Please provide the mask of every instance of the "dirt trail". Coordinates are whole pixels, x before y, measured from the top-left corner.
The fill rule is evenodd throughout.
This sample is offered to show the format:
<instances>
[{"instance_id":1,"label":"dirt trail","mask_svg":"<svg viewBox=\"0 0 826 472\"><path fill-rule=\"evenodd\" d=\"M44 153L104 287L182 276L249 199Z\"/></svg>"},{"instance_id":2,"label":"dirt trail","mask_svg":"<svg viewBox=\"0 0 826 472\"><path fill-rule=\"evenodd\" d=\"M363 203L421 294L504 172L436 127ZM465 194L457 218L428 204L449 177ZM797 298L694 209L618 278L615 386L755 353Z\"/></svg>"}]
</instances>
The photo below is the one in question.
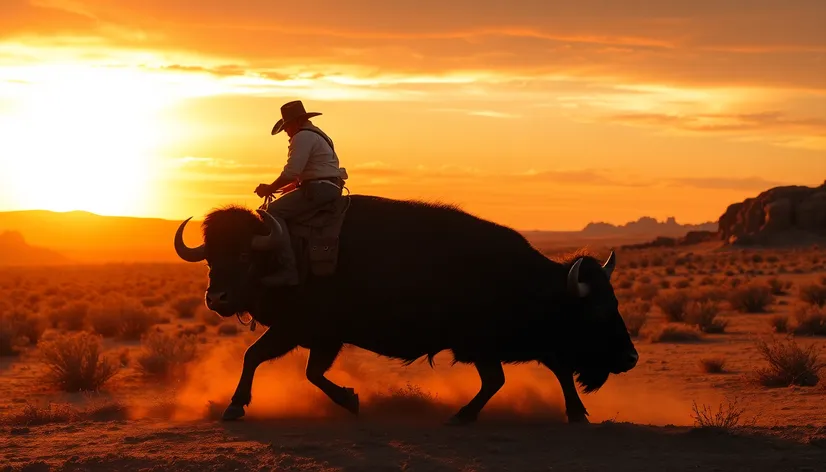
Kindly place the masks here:
<instances>
[{"instance_id":1,"label":"dirt trail","mask_svg":"<svg viewBox=\"0 0 826 472\"><path fill-rule=\"evenodd\" d=\"M803 428L780 431L796 441L766 436L756 430L735 435L678 427L658 427L608 423L596 425L537 424L492 421L462 428L355 420L246 420L242 422L222 423L203 421L171 424L147 420L19 428L3 432L0 442L2 470L129 471L177 470L184 471L251 470L308 471L493 471L604 470L629 471L817 471L826 470L826 439L803 445L800 438L817 433Z\"/></svg>"}]
</instances>

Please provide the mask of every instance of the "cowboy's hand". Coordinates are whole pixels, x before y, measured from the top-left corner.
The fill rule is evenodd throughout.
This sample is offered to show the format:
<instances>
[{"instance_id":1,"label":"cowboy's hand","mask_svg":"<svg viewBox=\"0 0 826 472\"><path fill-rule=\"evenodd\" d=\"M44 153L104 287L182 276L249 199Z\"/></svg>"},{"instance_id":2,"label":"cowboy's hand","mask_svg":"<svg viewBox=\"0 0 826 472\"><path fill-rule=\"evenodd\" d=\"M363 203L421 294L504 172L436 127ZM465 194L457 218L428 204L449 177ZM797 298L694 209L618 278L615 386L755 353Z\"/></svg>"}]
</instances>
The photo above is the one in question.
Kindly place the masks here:
<instances>
[{"instance_id":1,"label":"cowboy's hand","mask_svg":"<svg viewBox=\"0 0 826 472\"><path fill-rule=\"evenodd\" d=\"M259 184L255 191L255 192L260 198L264 198L264 197L273 193L270 184L262 183L260 184Z\"/></svg>"}]
</instances>

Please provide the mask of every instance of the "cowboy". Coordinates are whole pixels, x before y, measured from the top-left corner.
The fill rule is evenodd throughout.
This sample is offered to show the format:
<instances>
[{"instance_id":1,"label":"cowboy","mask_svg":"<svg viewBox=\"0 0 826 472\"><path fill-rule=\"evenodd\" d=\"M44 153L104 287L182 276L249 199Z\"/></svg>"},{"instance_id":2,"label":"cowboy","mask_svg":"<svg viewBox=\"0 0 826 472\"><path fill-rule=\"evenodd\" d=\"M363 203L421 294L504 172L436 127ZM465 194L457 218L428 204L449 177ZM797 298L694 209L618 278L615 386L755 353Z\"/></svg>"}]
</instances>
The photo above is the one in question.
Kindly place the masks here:
<instances>
[{"instance_id":1,"label":"cowboy","mask_svg":"<svg viewBox=\"0 0 826 472\"><path fill-rule=\"evenodd\" d=\"M330 137L311 122L310 118L321 115L317 112L306 112L302 101L291 101L281 107L281 117L272 128L271 136L285 131L289 138L287 162L278 178L270 184L260 183L254 192L261 198L279 192L284 192L283 196L269 204L267 211L274 216L285 230L281 246L278 253L280 271L267 277L269 283L277 285L295 285L299 283L294 253L290 241L286 221L330 202L341 196L344 181L347 177L346 170L339 166L339 160Z\"/></svg>"}]
</instances>

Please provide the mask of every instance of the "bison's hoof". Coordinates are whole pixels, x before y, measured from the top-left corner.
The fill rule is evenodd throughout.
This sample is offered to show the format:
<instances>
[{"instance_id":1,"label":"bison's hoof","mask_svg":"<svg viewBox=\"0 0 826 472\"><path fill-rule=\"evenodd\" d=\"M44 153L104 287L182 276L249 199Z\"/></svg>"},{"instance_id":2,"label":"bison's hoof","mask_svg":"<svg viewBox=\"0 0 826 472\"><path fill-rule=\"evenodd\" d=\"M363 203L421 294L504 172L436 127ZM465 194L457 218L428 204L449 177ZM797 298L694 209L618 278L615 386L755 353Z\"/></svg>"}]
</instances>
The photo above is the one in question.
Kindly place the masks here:
<instances>
[{"instance_id":1,"label":"bison's hoof","mask_svg":"<svg viewBox=\"0 0 826 472\"><path fill-rule=\"evenodd\" d=\"M343 403L342 405L346 410L355 415L359 415L359 397L352 388L344 388L344 394Z\"/></svg>"},{"instance_id":2,"label":"bison's hoof","mask_svg":"<svg viewBox=\"0 0 826 472\"><path fill-rule=\"evenodd\" d=\"M226 421L230 421L235 420L242 418L245 414L244 408L242 405L230 404L225 410L222 416L222 420Z\"/></svg>"},{"instance_id":3,"label":"bison's hoof","mask_svg":"<svg viewBox=\"0 0 826 472\"><path fill-rule=\"evenodd\" d=\"M583 413L579 413L581 414L572 414L568 415L568 423L572 424L576 423L577 424L589 424L590 422L587 417L587 414Z\"/></svg>"},{"instance_id":4,"label":"bison's hoof","mask_svg":"<svg viewBox=\"0 0 826 472\"><path fill-rule=\"evenodd\" d=\"M461 426L470 424L475 422L477 418L470 418L463 416L457 414L445 422L445 425L450 426Z\"/></svg>"}]
</instances>

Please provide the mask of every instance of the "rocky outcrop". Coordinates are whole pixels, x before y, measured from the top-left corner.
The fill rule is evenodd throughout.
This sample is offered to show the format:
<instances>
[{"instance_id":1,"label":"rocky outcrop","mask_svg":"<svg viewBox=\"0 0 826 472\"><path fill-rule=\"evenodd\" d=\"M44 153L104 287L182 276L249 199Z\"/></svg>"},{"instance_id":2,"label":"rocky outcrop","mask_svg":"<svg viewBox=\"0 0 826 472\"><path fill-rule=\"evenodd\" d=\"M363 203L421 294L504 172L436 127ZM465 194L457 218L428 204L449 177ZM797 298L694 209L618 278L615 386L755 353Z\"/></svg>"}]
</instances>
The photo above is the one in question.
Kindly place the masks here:
<instances>
[{"instance_id":1,"label":"rocky outcrop","mask_svg":"<svg viewBox=\"0 0 826 472\"><path fill-rule=\"evenodd\" d=\"M806 243L826 236L826 180L820 187L792 186L776 187L761 193L757 196L729 206L720 218L718 233L720 238L729 244L740 245L766 245Z\"/></svg>"}]
</instances>

